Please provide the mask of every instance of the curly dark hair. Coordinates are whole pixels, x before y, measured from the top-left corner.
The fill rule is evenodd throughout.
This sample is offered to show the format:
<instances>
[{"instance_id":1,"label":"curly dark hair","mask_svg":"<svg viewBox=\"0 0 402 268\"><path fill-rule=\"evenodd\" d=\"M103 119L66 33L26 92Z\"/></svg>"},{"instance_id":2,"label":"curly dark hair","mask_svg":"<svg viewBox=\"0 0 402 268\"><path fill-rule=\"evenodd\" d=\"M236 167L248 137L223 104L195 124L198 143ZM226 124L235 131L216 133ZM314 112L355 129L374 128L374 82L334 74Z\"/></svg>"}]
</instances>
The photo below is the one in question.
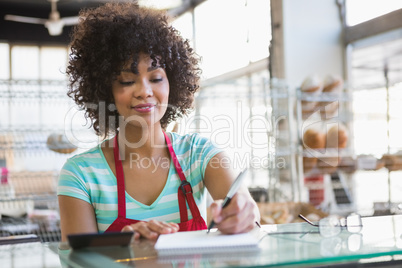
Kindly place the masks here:
<instances>
[{"instance_id":1,"label":"curly dark hair","mask_svg":"<svg viewBox=\"0 0 402 268\"><path fill-rule=\"evenodd\" d=\"M85 117L91 119L91 124L97 135L106 137L107 134L116 133L118 126L118 111L109 107L115 107L112 92L112 83L127 62L132 61L131 69L135 73L137 69L138 57L141 52L150 55L154 65L157 63L165 69L170 86L170 90L167 110L160 122L163 128L173 121L189 112L192 107L195 93L199 87L200 69L198 65L199 59L189 44L189 41L182 38L177 30L169 24L170 17L164 12L153 9L142 7L135 3L108 3L94 9L85 9L80 11L81 22L74 28L72 35L71 50L67 72L69 76L69 90L67 95L73 99L80 108L85 111ZM102 112L100 107L105 107Z\"/></svg>"}]
</instances>

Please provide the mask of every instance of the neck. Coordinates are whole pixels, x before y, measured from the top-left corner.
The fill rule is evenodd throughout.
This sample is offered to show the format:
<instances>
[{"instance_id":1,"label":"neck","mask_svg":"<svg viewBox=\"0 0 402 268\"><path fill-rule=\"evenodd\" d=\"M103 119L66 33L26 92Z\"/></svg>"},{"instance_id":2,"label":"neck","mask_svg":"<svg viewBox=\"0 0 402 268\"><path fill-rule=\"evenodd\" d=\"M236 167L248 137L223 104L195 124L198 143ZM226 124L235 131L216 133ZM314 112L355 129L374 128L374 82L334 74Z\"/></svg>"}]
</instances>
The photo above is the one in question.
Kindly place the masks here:
<instances>
[{"instance_id":1,"label":"neck","mask_svg":"<svg viewBox=\"0 0 402 268\"><path fill-rule=\"evenodd\" d=\"M164 135L163 130L159 125L155 127L146 129L141 128L127 127L123 131L118 133L118 137L119 147L120 154L123 159L130 159L134 155L142 157L151 157L156 155L160 155L162 152L166 151L166 144Z\"/></svg>"}]
</instances>

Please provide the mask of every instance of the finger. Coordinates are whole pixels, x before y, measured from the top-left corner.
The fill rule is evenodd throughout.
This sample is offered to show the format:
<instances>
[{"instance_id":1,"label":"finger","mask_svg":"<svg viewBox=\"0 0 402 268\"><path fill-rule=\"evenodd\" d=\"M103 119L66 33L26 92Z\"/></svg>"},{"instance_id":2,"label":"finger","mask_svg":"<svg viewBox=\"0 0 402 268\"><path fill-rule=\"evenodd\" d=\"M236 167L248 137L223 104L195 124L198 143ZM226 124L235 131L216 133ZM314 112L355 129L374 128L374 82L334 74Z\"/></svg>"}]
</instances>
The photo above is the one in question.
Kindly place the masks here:
<instances>
[{"instance_id":1,"label":"finger","mask_svg":"<svg viewBox=\"0 0 402 268\"><path fill-rule=\"evenodd\" d=\"M221 210L222 212L222 206L223 200L216 200L218 201L215 201L211 204L210 209L212 218L216 224L222 221Z\"/></svg>"},{"instance_id":2,"label":"finger","mask_svg":"<svg viewBox=\"0 0 402 268\"><path fill-rule=\"evenodd\" d=\"M127 225L123 227L121 231L122 232L134 232L134 240L138 240L141 236L139 232L135 232L134 228L130 225Z\"/></svg>"},{"instance_id":3,"label":"finger","mask_svg":"<svg viewBox=\"0 0 402 268\"><path fill-rule=\"evenodd\" d=\"M226 207L222 209L221 215L223 219L241 213L244 209L247 204L247 199L242 196L242 194L238 194L235 194L230 202Z\"/></svg>"},{"instance_id":4,"label":"finger","mask_svg":"<svg viewBox=\"0 0 402 268\"><path fill-rule=\"evenodd\" d=\"M225 218L217 226L220 231L224 233L238 233L245 232L249 231L254 228L255 220L256 215L255 214L254 206L252 202L246 202L244 207L237 212L229 215L227 214ZM237 208L232 210L237 211Z\"/></svg>"},{"instance_id":5,"label":"finger","mask_svg":"<svg viewBox=\"0 0 402 268\"><path fill-rule=\"evenodd\" d=\"M127 225L123 227L121 231L122 232L134 232L134 230L132 226L131 225Z\"/></svg>"},{"instance_id":6,"label":"finger","mask_svg":"<svg viewBox=\"0 0 402 268\"><path fill-rule=\"evenodd\" d=\"M242 220L239 216L235 215L230 217L229 217L217 225L217 227L222 233L229 234L241 233L249 231L249 230L253 229L253 225L252 224L248 219L249 218L243 219Z\"/></svg>"},{"instance_id":7,"label":"finger","mask_svg":"<svg viewBox=\"0 0 402 268\"><path fill-rule=\"evenodd\" d=\"M149 224L146 222L140 222L133 225L131 225L135 231L139 233L140 236L148 239L153 240L157 239L159 235L160 234L154 231L149 228Z\"/></svg>"},{"instance_id":8,"label":"finger","mask_svg":"<svg viewBox=\"0 0 402 268\"><path fill-rule=\"evenodd\" d=\"M147 227L151 228L149 229L159 234L165 234L172 233L177 231L175 226L168 223L154 220L150 220L152 221L149 221L149 226Z\"/></svg>"},{"instance_id":9,"label":"finger","mask_svg":"<svg viewBox=\"0 0 402 268\"><path fill-rule=\"evenodd\" d=\"M176 223L170 222L168 223L170 226L174 231L175 232L179 231L180 228L178 224Z\"/></svg>"},{"instance_id":10,"label":"finger","mask_svg":"<svg viewBox=\"0 0 402 268\"><path fill-rule=\"evenodd\" d=\"M139 240L141 238L141 234L138 232L134 232L134 240Z\"/></svg>"}]
</instances>

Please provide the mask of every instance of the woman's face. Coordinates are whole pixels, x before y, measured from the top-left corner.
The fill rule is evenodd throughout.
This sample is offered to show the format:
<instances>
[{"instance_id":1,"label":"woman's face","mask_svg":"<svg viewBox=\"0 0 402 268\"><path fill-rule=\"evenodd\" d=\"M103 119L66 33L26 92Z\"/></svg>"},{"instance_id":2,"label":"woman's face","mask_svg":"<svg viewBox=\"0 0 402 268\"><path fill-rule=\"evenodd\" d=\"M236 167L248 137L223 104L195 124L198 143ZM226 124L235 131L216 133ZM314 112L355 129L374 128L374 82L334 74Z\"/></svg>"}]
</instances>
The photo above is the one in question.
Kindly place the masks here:
<instances>
[{"instance_id":1,"label":"woman's face","mask_svg":"<svg viewBox=\"0 0 402 268\"><path fill-rule=\"evenodd\" d=\"M138 70L138 74L133 73L130 69L130 64L126 65L113 83L112 87L116 108L120 115L124 117L125 123L129 125L143 128L152 126L156 124L160 124L159 122L165 113L167 109L169 93L169 82L165 70L157 64L154 68L151 59L147 54L139 53ZM120 123L120 128L122 127Z\"/></svg>"}]
</instances>

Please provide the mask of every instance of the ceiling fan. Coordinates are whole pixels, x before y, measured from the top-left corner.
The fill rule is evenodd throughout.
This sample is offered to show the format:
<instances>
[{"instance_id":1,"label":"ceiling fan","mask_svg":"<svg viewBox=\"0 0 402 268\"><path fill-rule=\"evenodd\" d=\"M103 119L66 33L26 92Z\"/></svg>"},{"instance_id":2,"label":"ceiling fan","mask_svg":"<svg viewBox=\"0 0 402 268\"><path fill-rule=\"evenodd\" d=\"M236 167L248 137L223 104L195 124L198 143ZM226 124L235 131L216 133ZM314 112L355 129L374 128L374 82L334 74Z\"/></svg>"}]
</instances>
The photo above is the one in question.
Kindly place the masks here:
<instances>
[{"instance_id":1,"label":"ceiling fan","mask_svg":"<svg viewBox=\"0 0 402 268\"><path fill-rule=\"evenodd\" d=\"M50 35L53 36L61 35L63 30L64 26L74 25L78 23L79 16L70 17L66 17L60 18L60 14L57 10L57 2L60 0L48 0L51 4L51 11L48 19L31 17L12 15L7 14L4 18L6 20L25 23L38 24L43 24L48 30Z\"/></svg>"}]
</instances>

